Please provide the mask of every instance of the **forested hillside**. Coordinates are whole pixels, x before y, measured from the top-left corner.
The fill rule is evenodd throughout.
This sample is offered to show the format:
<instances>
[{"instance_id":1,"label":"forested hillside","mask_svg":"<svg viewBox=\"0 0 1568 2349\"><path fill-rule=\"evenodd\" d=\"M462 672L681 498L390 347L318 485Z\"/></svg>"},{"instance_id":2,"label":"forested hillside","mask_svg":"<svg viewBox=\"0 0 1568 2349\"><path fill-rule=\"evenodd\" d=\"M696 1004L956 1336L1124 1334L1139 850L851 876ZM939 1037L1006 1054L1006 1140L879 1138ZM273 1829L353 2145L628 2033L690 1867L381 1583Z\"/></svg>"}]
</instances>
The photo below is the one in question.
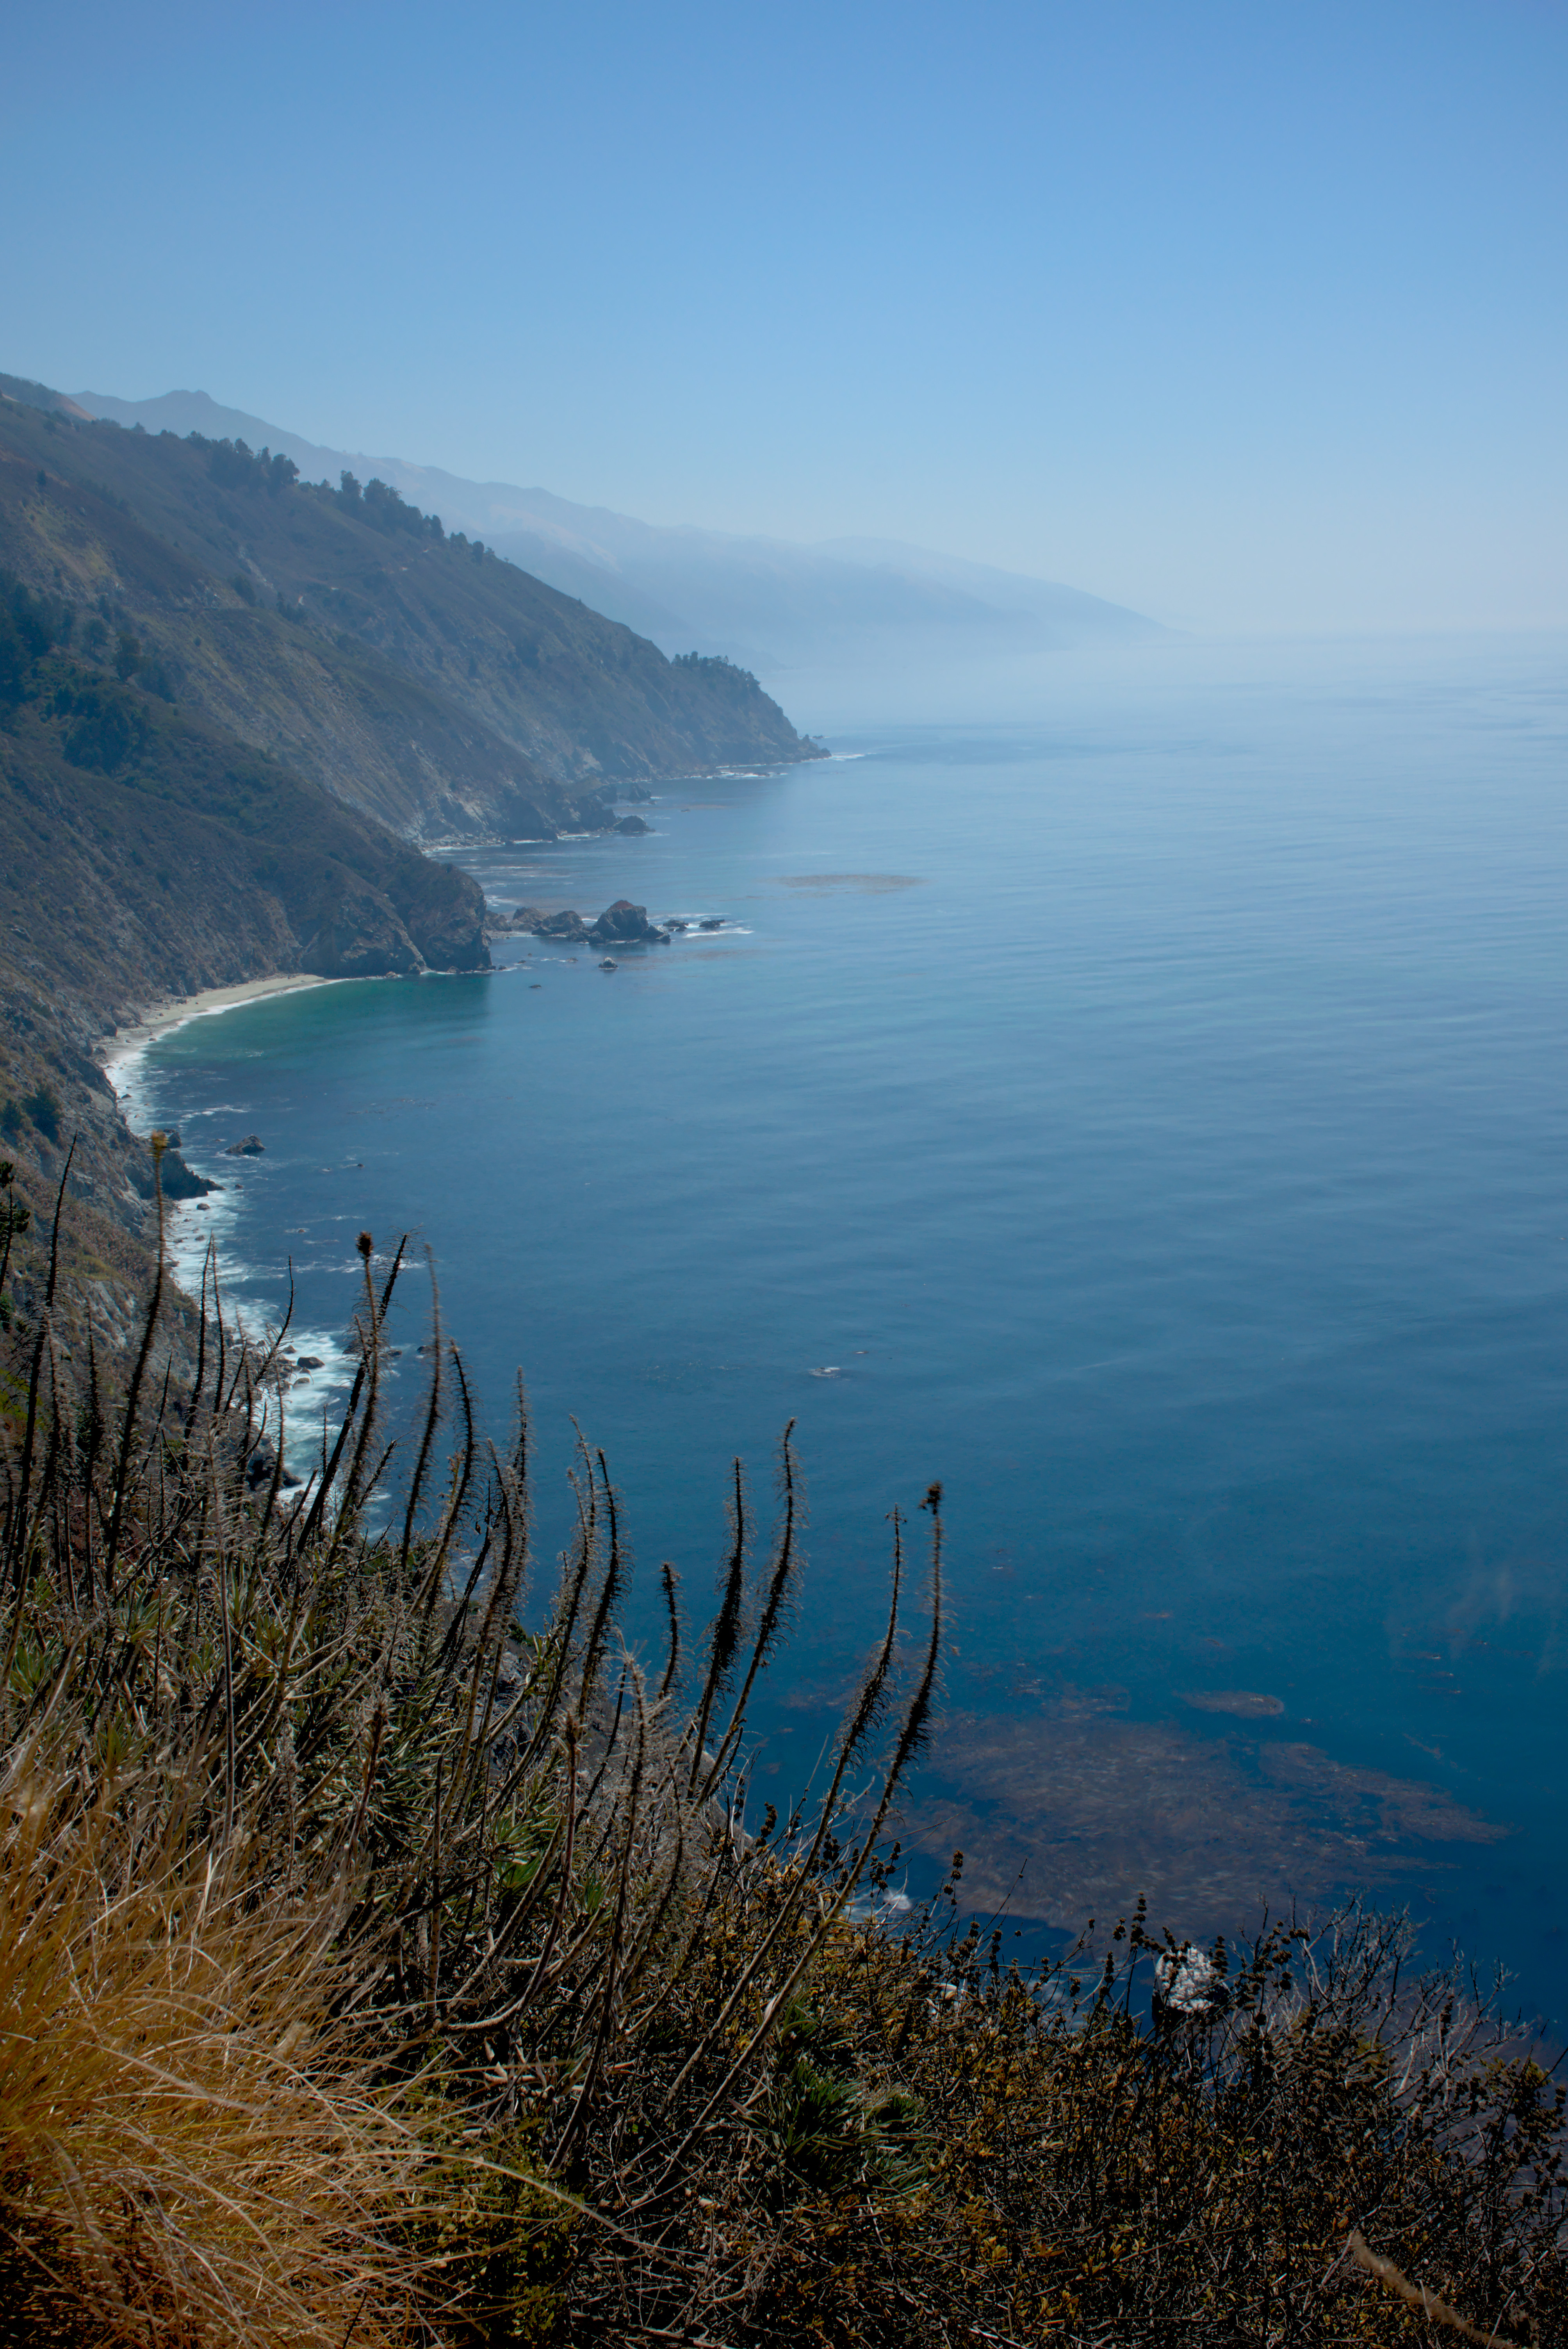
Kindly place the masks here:
<instances>
[{"instance_id":1,"label":"forested hillside","mask_svg":"<svg viewBox=\"0 0 1568 2349\"><path fill-rule=\"evenodd\" d=\"M0 562L34 591L70 601L82 616L76 652L279 759L414 840L548 836L607 826L616 790L733 765L775 764L817 756L747 672L717 658L668 660L654 646L418 512L381 483L303 484L289 461L231 443L145 434L33 404L36 390L0 398Z\"/></svg>"}]
</instances>

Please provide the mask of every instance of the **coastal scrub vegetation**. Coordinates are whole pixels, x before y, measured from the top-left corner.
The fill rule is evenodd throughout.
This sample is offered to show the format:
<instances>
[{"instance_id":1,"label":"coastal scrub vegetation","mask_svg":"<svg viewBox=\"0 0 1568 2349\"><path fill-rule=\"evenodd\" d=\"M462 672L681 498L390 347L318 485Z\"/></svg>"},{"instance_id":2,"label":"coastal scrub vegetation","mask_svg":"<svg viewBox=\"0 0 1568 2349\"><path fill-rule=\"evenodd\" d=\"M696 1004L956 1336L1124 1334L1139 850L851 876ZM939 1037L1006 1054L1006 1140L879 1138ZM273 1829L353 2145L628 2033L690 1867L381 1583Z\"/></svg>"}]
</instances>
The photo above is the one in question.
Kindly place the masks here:
<instances>
[{"instance_id":1,"label":"coastal scrub vegetation","mask_svg":"<svg viewBox=\"0 0 1568 2349\"><path fill-rule=\"evenodd\" d=\"M941 1487L891 1526L887 1619L816 1789L785 1817L748 1806L748 1716L804 1594L805 1495L788 1429L767 1524L736 1464L711 1622L699 1637L667 1565L658 1652L630 1654L618 1630L633 1571L629 1528L603 1453L578 1443L575 1536L537 1593L530 1547L532 1454L522 1389L504 1446L484 1438L461 1355L434 1329L428 1393L410 1429L390 1424L384 1329L404 1257L366 1236L354 1392L303 1484L284 1470L283 1331L257 1343L232 1326L211 1258L189 1374L155 1368L171 1288L160 1247L139 1340L112 1380L90 1338L68 1362L56 1339L59 1268L1 1341L0 2340L76 2344L743 2344L1297 2343L1562 2339L1563 2095L1460 1976L1411 1978L1403 1927L1360 1913L1268 1928L1244 1949L1177 1947L1138 1913L1031 1973L1003 1962L1001 1931L962 1915L962 1863L916 1908L898 1895L897 1806L934 1726L944 1626Z\"/></svg>"},{"instance_id":2,"label":"coastal scrub vegetation","mask_svg":"<svg viewBox=\"0 0 1568 2349\"><path fill-rule=\"evenodd\" d=\"M281 453L274 457L267 448L253 452L243 440L211 440L193 432L190 437L192 446L205 452L209 477L224 489L263 490L274 496L292 487L298 478L298 466Z\"/></svg>"}]
</instances>

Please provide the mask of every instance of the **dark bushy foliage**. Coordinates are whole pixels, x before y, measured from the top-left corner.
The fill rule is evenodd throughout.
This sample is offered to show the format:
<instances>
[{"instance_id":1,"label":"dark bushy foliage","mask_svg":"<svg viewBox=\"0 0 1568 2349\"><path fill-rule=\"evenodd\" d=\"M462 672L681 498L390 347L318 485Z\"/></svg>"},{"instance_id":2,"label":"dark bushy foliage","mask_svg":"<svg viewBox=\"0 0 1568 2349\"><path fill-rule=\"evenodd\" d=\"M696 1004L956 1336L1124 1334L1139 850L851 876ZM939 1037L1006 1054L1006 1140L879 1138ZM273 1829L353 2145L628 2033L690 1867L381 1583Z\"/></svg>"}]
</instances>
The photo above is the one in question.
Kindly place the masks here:
<instances>
[{"instance_id":1,"label":"dark bushy foliage","mask_svg":"<svg viewBox=\"0 0 1568 2349\"><path fill-rule=\"evenodd\" d=\"M0 704L16 705L23 698L36 664L55 647L67 645L74 630L75 613L69 604L36 594L8 573L0 569Z\"/></svg>"},{"instance_id":2,"label":"dark bushy foliage","mask_svg":"<svg viewBox=\"0 0 1568 2349\"><path fill-rule=\"evenodd\" d=\"M395 489L374 477L366 486L363 501L363 518L385 533L393 533L398 532L440 538L445 535L439 518L433 513L426 515L406 502Z\"/></svg>"},{"instance_id":3,"label":"dark bushy foliage","mask_svg":"<svg viewBox=\"0 0 1568 2349\"><path fill-rule=\"evenodd\" d=\"M37 1129L52 1143L58 1142L61 1111L59 1097L46 1082L41 1082L33 1092L23 1099L21 1107Z\"/></svg>"},{"instance_id":4,"label":"dark bushy foliage","mask_svg":"<svg viewBox=\"0 0 1568 2349\"><path fill-rule=\"evenodd\" d=\"M756 689L758 682L754 674L721 655L705 656L694 652L671 657L671 667L700 674L722 685L733 682L738 688Z\"/></svg>"},{"instance_id":5,"label":"dark bushy foliage","mask_svg":"<svg viewBox=\"0 0 1568 2349\"><path fill-rule=\"evenodd\" d=\"M345 471L340 477L340 487L335 492L323 486L322 493L344 512L389 535L402 533L442 539L445 535L439 517L433 514L426 515L403 499L397 490L376 477L363 487L351 472Z\"/></svg>"},{"instance_id":6,"label":"dark bushy foliage","mask_svg":"<svg viewBox=\"0 0 1568 2349\"><path fill-rule=\"evenodd\" d=\"M68 720L62 740L63 754L72 765L109 774L119 772L145 750L150 730L145 707L126 688L78 675L57 687L50 704L52 714Z\"/></svg>"},{"instance_id":7,"label":"dark bushy foliage","mask_svg":"<svg viewBox=\"0 0 1568 2349\"><path fill-rule=\"evenodd\" d=\"M273 455L267 448L254 453L242 440L210 441L198 433L188 436L191 441L207 451L207 469L211 479L223 488L266 492L275 496L298 480L298 467L284 454Z\"/></svg>"}]
</instances>

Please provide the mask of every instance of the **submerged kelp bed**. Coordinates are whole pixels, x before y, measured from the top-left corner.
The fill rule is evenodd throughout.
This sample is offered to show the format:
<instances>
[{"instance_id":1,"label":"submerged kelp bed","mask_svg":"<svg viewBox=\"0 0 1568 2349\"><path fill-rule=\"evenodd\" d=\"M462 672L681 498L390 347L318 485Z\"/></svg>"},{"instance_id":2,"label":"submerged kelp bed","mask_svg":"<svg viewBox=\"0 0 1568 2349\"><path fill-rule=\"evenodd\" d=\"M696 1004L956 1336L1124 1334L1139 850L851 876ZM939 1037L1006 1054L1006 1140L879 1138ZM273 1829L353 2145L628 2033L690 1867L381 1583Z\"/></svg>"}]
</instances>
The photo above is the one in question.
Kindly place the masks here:
<instances>
[{"instance_id":1,"label":"submerged kelp bed","mask_svg":"<svg viewBox=\"0 0 1568 2349\"><path fill-rule=\"evenodd\" d=\"M481 1439L460 1356L435 1332L425 1408L407 1434L386 1425L382 1329L399 1268L364 1236L359 1376L315 1476L291 1490L276 1436L278 1340L250 1345L210 1306L189 1392L150 1379L162 1284L123 1392L55 1349L49 1306L12 1335L5 1366L4 1959L0 1961L0 2260L6 2337L77 2342L691 2342L1346 2341L1418 2337L1429 2323L1357 2258L1351 2238L1504 2339L1561 2334L1562 2098L1538 2064L1507 2042L1473 1983L1405 1979L1402 1928L1355 1914L1235 1953L1167 1951L1140 1914L1070 1962L1026 1977L1004 1963L1000 1935L961 1917L963 1868L917 1913L892 1903L893 1806L931 1731L942 1645L941 1488L928 1491L929 1557L913 1565L895 1512L888 1622L813 1803L788 1819L746 1811L747 1708L779 1651L803 1573L804 1495L787 1430L767 1541L737 1464L714 1620L695 1644L666 1568L667 1647L639 1661L617 1636L632 1551L607 1462L585 1439L577 1458L577 1527L552 1593L530 1599L528 1415L503 1453Z\"/></svg>"}]
</instances>

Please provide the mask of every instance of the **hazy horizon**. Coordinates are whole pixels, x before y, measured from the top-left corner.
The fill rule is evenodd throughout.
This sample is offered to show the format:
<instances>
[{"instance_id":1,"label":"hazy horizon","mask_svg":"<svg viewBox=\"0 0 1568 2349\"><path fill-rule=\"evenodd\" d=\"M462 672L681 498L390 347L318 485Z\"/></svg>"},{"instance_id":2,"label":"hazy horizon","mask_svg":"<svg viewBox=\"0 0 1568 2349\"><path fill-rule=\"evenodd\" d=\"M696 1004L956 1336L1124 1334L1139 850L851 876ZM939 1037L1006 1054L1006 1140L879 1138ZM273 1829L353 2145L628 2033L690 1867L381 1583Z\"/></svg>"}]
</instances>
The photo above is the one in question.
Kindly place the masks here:
<instances>
[{"instance_id":1,"label":"hazy horizon","mask_svg":"<svg viewBox=\"0 0 1568 2349\"><path fill-rule=\"evenodd\" d=\"M1070 586L1191 631L1261 634L1542 627L1568 619L1563 116L1568 18L1534 5L1329 5L1295 18L1214 5L1178 20L1145 1L1088 18L1062 7L804 9L778 23L692 4L653 18L618 4L561 16L475 5L450 14L274 7L261 24L172 6L129 17L97 1L10 28L1 184L26 229L5 259L8 366L59 387L139 399L195 388L328 446L383 450L475 481L517 481L649 522L795 542L887 538Z\"/></svg>"}]
</instances>

